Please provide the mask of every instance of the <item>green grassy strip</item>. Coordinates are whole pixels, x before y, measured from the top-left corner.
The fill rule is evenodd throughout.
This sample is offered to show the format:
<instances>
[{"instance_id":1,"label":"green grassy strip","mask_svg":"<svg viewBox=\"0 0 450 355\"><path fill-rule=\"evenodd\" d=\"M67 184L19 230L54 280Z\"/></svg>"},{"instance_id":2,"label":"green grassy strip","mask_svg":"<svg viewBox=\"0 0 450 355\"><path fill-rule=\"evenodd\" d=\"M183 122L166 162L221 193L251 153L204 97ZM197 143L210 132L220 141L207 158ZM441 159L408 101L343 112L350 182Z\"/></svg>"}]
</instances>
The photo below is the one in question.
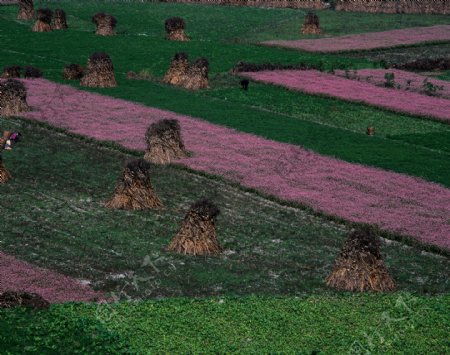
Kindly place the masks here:
<instances>
[{"instance_id":1,"label":"green grassy strip","mask_svg":"<svg viewBox=\"0 0 450 355\"><path fill-rule=\"evenodd\" d=\"M255 297L237 298L175 299L106 305L69 304L52 306L50 311L37 313L21 310L0 310L3 330L12 335L0 337L1 349L12 352L25 346L37 351L62 350L68 345L78 354L83 347L84 353L102 353L106 350L120 352L127 344L129 351L141 354L170 353L264 353L274 352L310 354L314 352L322 354L348 353L352 354L421 353L437 354L447 352L450 319L447 310L450 305L449 296L426 298L403 293L395 293L388 295L370 294L348 295L336 297L278 298L263 298Z\"/></svg>"},{"instance_id":2,"label":"green grassy strip","mask_svg":"<svg viewBox=\"0 0 450 355\"><path fill-rule=\"evenodd\" d=\"M231 295L303 295L315 293L326 294L335 293L323 284L351 227L304 210L281 205L213 177L204 176L173 166L154 166L152 170L152 184L165 206L165 210L147 211L112 211L105 208L104 203L112 194L124 162L130 158L129 154L103 147L91 140L81 140L19 120L0 120L0 129L18 130L23 133L24 140L12 151L3 153L4 162L13 175L13 181L1 186L0 223L9 227L0 232L1 250L37 265L55 270L76 278L89 280L95 289L112 293L119 298L136 297ZM383 255L400 289L423 294L440 294L448 292L446 280L450 266L446 257L424 252L421 248L411 247L395 242L389 242L383 248ZM204 196L211 199L222 209L217 221L219 239L226 251L223 256L215 258L193 258L166 252L165 248L176 233L189 205Z\"/></svg>"},{"instance_id":3,"label":"green grassy strip","mask_svg":"<svg viewBox=\"0 0 450 355\"><path fill-rule=\"evenodd\" d=\"M293 121L307 121L360 134L361 135L366 132L367 127L376 127L376 137L401 139L410 144L422 147L426 147L437 151L450 152L450 140L444 137L450 138L450 125L431 121L412 119L411 116L395 113L380 109L376 109L360 104L351 103L336 99L307 95L290 90L283 90L276 86L251 83L248 91L239 90L236 82L240 79L234 78L234 82L226 87L204 92L205 95L238 105L255 108L289 116ZM433 140L411 139L412 134L419 136L423 134L436 134L443 138L433 143Z\"/></svg>"},{"instance_id":4,"label":"green grassy strip","mask_svg":"<svg viewBox=\"0 0 450 355\"><path fill-rule=\"evenodd\" d=\"M274 98L285 95L289 98L283 104L288 105L288 100L295 96L297 108L305 102L305 111L300 118L248 106L238 101L228 101L227 93L221 99L209 98L204 94L193 94L166 86L146 81L134 81L125 84L127 89L120 88L106 91L93 90L124 99L132 97L135 102L176 112L206 119L210 122L234 128L240 131L251 133L273 140L302 146L322 154L331 156L347 161L381 168L419 177L445 185L450 187L449 142L444 139L444 145L439 145L437 141L429 140L413 139L399 135L392 140L387 133L392 126L400 127L401 122L414 121L418 131L438 131L448 138L450 130L445 124L416 120L410 117L387 113L361 105L357 106L337 100L300 95L286 91L278 91L269 87L261 88L259 92L278 93ZM365 134L366 124L371 122L383 132L380 136L369 137ZM332 126L340 121L342 126L345 120L357 122L358 132ZM229 91L232 95L246 95L236 88ZM313 116L312 120L320 120L321 124L302 119L306 116ZM354 109L354 115L350 116L347 108ZM329 112L318 119L316 118L329 108ZM388 117L380 121L376 119L384 114ZM327 118L332 125L325 125ZM316 117L313 111L321 111ZM394 116L395 123L389 121Z\"/></svg>"}]
</instances>

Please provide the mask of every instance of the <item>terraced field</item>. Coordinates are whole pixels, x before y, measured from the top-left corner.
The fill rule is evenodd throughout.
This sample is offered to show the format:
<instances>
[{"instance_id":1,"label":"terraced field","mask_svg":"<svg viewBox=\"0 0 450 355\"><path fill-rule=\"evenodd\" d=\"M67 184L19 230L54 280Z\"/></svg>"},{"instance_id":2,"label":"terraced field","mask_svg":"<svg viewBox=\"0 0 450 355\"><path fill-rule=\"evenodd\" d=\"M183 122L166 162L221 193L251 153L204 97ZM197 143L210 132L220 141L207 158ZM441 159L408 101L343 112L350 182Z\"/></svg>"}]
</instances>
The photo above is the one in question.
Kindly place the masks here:
<instances>
[{"instance_id":1,"label":"terraced field","mask_svg":"<svg viewBox=\"0 0 450 355\"><path fill-rule=\"evenodd\" d=\"M416 36L448 23L447 16L360 14L318 11L324 35L308 36L298 33L306 11L148 2L64 1L35 1L35 7L64 8L70 29L45 33L31 32L32 21L16 21L17 6L0 6L0 66L31 65L42 69L45 79L24 79L31 111L10 117L0 117L0 130L19 131L23 138L11 151L1 150L2 161L14 177L0 188L0 307L3 291L38 292L51 303L50 309L37 311L24 308L0 308L0 350L9 354L70 352L100 354L131 353L253 353L257 352L381 354L392 353L445 353L448 348L449 319L450 167L450 128L446 111L447 71L411 73L415 78L440 77L443 88L438 96L416 90L384 88L384 66L402 56L404 63L420 52L423 58L447 57L450 38L440 31L442 44L431 43L391 49L325 54L264 46L261 42L275 40L310 40L351 35L378 37L374 32L400 30ZM158 210L112 210L105 207L127 162L144 156L146 127L162 118L178 119L189 156L170 165L151 165L150 180L165 208ZM394 292L344 292L324 284L350 232L361 225L370 225L382 239L381 254L397 288ZM195 257L166 251L191 204L206 196L221 209L215 222L222 255ZM110 89L88 88L62 78L63 66L73 63L85 65L90 54L104 50L112 57L118 86ZM175 52L187 52L191 60L204 55L209 61L209 88L193 92L166 84L161 81ZM322 89L332 79L336 90L378 99L380 106L369 102L351 102L310 89L299 91L267 84L266 74L281 84L287 68L304 66L314 70L297 72L302 86ZM118 18L117 36L95 37L91 16L102 10ZM164 39L164 19L177 15L185 19L190 42L174 42ZM251 63L246 67L278 68L268 72L231 73L238 62ZM239 85L243 75L252 78L246 91ZM394 71L398 81L410 72ZM367 127L375 127L375 136L366 135ZM128 71L137 72L137 78L129 79ZM377 76L376 83L368 81L367 76ZM402 104L399 96L410 95Z\"/></svg>"}]
</instances>

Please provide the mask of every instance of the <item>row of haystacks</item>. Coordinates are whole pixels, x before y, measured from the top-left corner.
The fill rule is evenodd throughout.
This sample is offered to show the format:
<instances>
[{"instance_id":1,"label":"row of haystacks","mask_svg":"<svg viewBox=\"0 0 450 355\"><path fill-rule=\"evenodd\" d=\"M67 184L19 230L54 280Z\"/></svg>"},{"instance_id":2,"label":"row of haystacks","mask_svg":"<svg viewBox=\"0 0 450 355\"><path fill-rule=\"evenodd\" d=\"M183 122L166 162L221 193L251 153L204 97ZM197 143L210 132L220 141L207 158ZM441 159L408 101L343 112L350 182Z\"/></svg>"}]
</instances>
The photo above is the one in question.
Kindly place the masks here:
<instances>
[{"instance_id":1,"label":"row of haystacks","mask_svg":"<svg viewBox=\"0 0 450 355\"><path fill-rule=\"evenodd\" d=\"M68 28L65 11L61 9L56 9L53 11L47 8L39 9L35 11L33 0L19 0L19 11L17 17L20 20L36 20L36 21L32 29L35 32L49 32L53 30L60 30ZM96 27L96 34L100 36L112 36L116 35L115 29L117 25L117 18L104 12L98 12L91 18ZM167 33L166 39L176 41L188 41L190 38L184 33L185 25L185 21L179 17L174 17L166 19L165 23L165 29Z\"/></svg>"},{"instance_id":2,"label":"row of haystacks","mask_svg":"<svg viewBox=\"0 0 450 355\"><path fill-rule=\"evenodd\" d=\"M118 86L115 76L114 67L111 59L109 55L103 52L96 52L89 57L86 70L79 64L70 64L65 66L63 70L63 78L67 80L80 80L80 84L81 86L97 88L110 88Z\"/></svg>"},{"instance_id":3,"label":"row of haystacks","mask_svg":"<svg viewBox=\"0 0 450 355\"><path fill-rule=\"evenodd\" d=\"M395 290L395 283L385 265L380 251L381 241L372 228L362 228L351 232L344 244L331 272L326 279L326 284L330 287L340 290L356 292L370 291L383 292ZM218 207L206 198L193 204L189 209L177 233L168 246L167 250L186 255L218 255L222 253L223 249L218 239L215 224L215 220L219 213ZM151 183L150 174L151 165L144 159L139 159L127 164L117 185L113 196L106 204L107 208L124 209L160 209L164 206L156 193Z\"/></svg>"},{"instance_id":4,"label":"row of haystacks","mask_svg":"<svg viewBox=\"0 0 450 355\"><path fill-rule=\"evenodd\" d=\"M221 253L222 249L218 240L215 225L215 218L219 213L219 209L210 201L206 199L202 199L191 206L186 215L178 232L172 240L167 249L181 254L194 255L216 255ZM152 209L163 209L163 204L152 186L150 174L151 168L151 164L147 161L143 159L137 159L127 163L115 188L113 196L106 204L106 208L117 209L137 210Z\"/></svg>"},{"instance_id":5,"label":"row of haystacks","mask_svg":"<svg viewBox=\"0 0 450 355\"><path fill-rule=\"evenodd\" d=\"M147 149L143 159L134 161L127 164L117 185L112 198L105 205L110 208L127 209L158 209L163 208L163 204L157 195L151 183L149 162L163 164L188 156L182 139L179 123L175 120L162 120L151 125L148 129L146 135ZM390 291L395 288L395 284L384 264L380 251L381 243L372 228L363 228L351 233L344 245L331 273L326 280L327 285L339 290L358 291ZM168 250L183 254L196 255L213 255L220 254L223 249L218 241L215 226L215 219L220 210L211 202L207 200L202 200L192 205L186 215L178 232L169 245Z\"/></svg>"},{"instance_id":6,"label":"row of haystacks","mask_svg":"<svg viewBox=\"0 0 450 355\"><path fill-rule=\"evenodd\" d=\"M103 52L96 52L91 55L88 60L86 69L79 64L74 63L65 66L63 70L63 77L67 80L80 80L80 85L85 87L106 88L111 88L117 86L113 63L109 55ZM163 80L163 82L193 90L201 89L209 87L208 83L209 61L205 58L200 58L190 65L187 54L183 53L177 53L172 60L169 68ZM9 79L22 77L22 71L25 78L39 78L43 76L42 71L37 68L29 66L24 68L16 65L12 65L4 68L0 78Z\"/></svg>"},{"instance_id":7,"label":"row of haystacks","mask_svg":"<svg viewBox=\"0 0 450 355\"><path fill-rule=\"evenodd\" d=\"M117 19L112 15L101 12L96 14L92 17L92 21L96 26L96 35L103 36L112 36L116 35L115 28L117 24ZM182 18L178 17L173 17L165 20L165 29L167 34L166 39L174 41L189 41L190 39L184 32L185 26L185 22Z\"/></svg>"},{"instance_id":8,"label":"row of haystacks","mask_svg":"<svg viewBox=\"0 0 450 355\"><path fill-rule=\"evenodd\" d=\"M367 228L363 228L351 232L343 246L340 254L337 258L331 274L326 278L326 284L330 287L340 291L363 292L371 291L378 292L387 292L395 290L395 283L385 265L380 252L381 242L377 235ZM215 219L220 210L209 200L203 199L191 205L178 231L168 246L167 251L188 255L220 255L223 249L218 240L215 225ZM46 310L50 307L50 303L37 293L10 291L0 293L0 308L27 307L37 310ZM140 163L130 163L136 168Z\"/></svg>"},{"instance_id":9,"label":"row of haystacks","mask_svg":"<svg viewBox=\"0 0 450 355\"><path fill-rule=\"evenodd\" d=\"M67 24L66 15L65 11L61 9L56 9L53 11L47 8L38 9L35 12L33 0L19 0L18 3L19 7L19 11L17 17L18 20L36 20L36 21L32 29L35 32L49 32L55 30L63 30L68 28Z\"/></svg>"},{"instance_id":10,"label":"row of haystacks","mask_svg":"<svg viewBox=\"0 0 450 355\"><path fill-rule=\"evenodd\" d=\"M33 32L49 32L53 30L68 29L65 12L61 9L57 9L53 11L47 8L43 9L39 9L35 12L33 6L33 0L21 0L19 3L20 8L17 18L23 20L30 20L36 18L36 22L33 27ZM92 21L96 26L96 34L102 36L112 36L116 34L115 29L118 20L112 15L103 12L99 12L92 17ZM186 35L184 31L186 26L185 20L179 17L172 17L165 20L166 39L174 41L189 41L190 37ZM301 31L304 34L320 34L319 19L316 14L309 12L306 16Z\"/></svg>"}]
</instances>

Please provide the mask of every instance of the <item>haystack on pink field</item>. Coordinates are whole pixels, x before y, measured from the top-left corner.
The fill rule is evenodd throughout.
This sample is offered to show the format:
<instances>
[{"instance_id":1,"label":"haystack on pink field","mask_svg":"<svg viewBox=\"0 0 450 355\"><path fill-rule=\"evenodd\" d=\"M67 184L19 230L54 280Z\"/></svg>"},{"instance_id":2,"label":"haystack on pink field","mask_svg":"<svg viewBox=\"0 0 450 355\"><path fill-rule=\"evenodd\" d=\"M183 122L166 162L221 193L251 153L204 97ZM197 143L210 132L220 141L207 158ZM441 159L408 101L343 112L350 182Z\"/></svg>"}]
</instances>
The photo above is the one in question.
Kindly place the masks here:
<instances>
[{"instance_id":1,"label":"haystack on pink field","mask_svg":"<svg viewBox=\"0 0 450 355\"><path fill-rule=\"evenodd\" d=\"M21 82L15 79L9 79L5 81L0 81L0 115L7 117L17 115L30 110L30 108L27 103L27 91L25 85Z\"/></svg>"},{"instance_id":2,"label":"haystack on pink field","mask_svg":"<svg viewBox=\"0 0 450 355\"><path fill-rule=\"evenodd\" d=\"M165 119L150 125L147 130L145 138L147 144L147 148L145 152L144 159L155 164L167 164L179 159L185 158L189 155L186 150L182 139L180 126L177 120L169 120Z\"/></svg>"}]
</instances>

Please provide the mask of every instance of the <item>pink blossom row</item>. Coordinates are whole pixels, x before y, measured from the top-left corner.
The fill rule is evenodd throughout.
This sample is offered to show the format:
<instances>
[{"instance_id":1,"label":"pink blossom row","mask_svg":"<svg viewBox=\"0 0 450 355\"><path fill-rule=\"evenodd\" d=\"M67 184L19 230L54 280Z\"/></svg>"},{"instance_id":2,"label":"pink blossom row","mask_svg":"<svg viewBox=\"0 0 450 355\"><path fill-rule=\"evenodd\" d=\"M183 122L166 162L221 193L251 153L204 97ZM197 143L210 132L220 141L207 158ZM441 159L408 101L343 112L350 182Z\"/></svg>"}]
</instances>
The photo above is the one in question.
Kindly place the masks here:
<instances>
[{"instance_id":1,"label":"pink blossom row","mask_svg":"<svg viewBox=\"0 0 450 355\"><path fill-rule=\"evenodd\" d=\"M76 280L52 271L37 267L0 252L0 293L6 291L23 291L37 293L51 303L56 303L76 301L99 301L104 299L102 294L94 291L89 287L80 283Z\"/></svg>"},{"instance_id":2,"label":"pink blossom row","mask_svg":"<svg viewBox=\"0 0 450 355\"><path fill-rule=\"evenodd\" d=\"M411 45L424 42L437 41L450 41L450 25L438 25L427 27L418 27L394 30L378 32L374 32L334 37L315 39L291 40L276 40L261 42L266 45L283 47L304 50L314 52L334 52L360 50L368 50L378 48L385 48L406 45Z\"/></svg>"},{"instance_id":3,"label":"pink blossom row","mask_svg":"<svg viewBox=\"0 0 450 355\"><path fill-rule=\"evenodd\" d=\"M441 80L407 71L395 69L361 69L363 70L352 71L336 70L335 75L351 79L363 81L378 86L385 87L386 81L385 74L394 74L393 80L396 89L417 92L423 94L427 94L427 93L424 87L424 80L426 80L435 87L436 90L433 96L450 99L450 81Z\"/></svg>"},{"instance_id":4,"label":"pink blossom row","mask_svg":"<svg viewBox=\"0 0 450 355\"><path fill-rule=\"evenodd\" d=\"M348 101L359 102L403 113L426 117L446 122L450 122L450 100L443 98L435 97L424 95L414 92L395 90L388 88L378 87L366 82L353 80L336 76L331 74L313 70L278 70L274 71L267 71L243 73L240 74L256 81L282 86L291 89L311 94L324 95L334 97Z\"/></svg>"},{"instance_id":5,"label":"pink blossom row","mask_svg":"<svg viewBox=\"0 0 450 355\"><path fill-rule=\"evenodd\" d=\"M193 153L192 157L180 161L180 163L194 169L223 176L247 187L254 188L286 200L304 204L322 212L352 221L374 224L384 229L415 238L423 242L450 249L449 227L450 205L450 190L439 185L416 178L342 161L314 153L298 146L280 143L186 116L76 89L68 86L60 85L41 79L25 81L29 94L29 102L35 111L27 113L26 117L67 129L73 132L105 141L113 141L131 149L142 150L146 147L144 139L145 131L150 124L164 118L179 120L185 145Z\"/></svg>"}]
</instances>

